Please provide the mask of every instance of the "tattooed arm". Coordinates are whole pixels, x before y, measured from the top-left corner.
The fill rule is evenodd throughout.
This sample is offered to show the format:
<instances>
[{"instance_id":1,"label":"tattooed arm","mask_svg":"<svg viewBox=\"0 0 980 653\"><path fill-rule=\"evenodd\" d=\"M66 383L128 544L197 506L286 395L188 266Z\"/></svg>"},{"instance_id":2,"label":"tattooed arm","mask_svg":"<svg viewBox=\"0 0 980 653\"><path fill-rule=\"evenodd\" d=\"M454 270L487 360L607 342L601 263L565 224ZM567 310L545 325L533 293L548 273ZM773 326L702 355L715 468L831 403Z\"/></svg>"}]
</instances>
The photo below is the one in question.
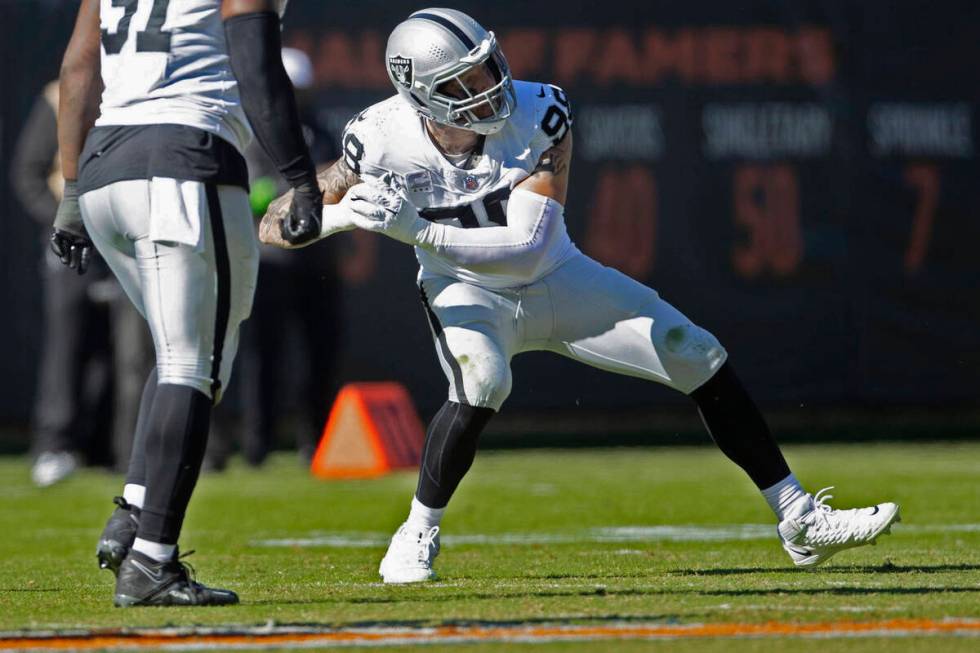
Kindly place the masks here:
<instances>
[{"instance_id":1,"label":"tattooed arm","mask_svg":"<svg viewBox=\"0 0 980 653\"><path fill-rule=\"evenodd\" d=\"M349 188L360 182L359 177L346 165L345 159L341 158L317 174L320 187L324 191L323 200L325 206L323 228L323 235L346 229L335 228L331 230L331 212L325 207L339 204ZM280 226L282 220L288 214L293 192L292 190L271 203L259 226L259 237L261 242L287 249L297 248L282 238ZM350 229L354 226L351 222Z\"/></svg>"},{"instance_id":2,"label":"tattooed arm","mask_svg":"<svg viewBox=\"0 0 980 653\"><path fill-rule=\"evenodd\" d=\"M563 205L566 200L572 152L572 134L570 130L561 141L543 153L539 159L538 164L529 177L517 185L515 189L528 190L552 199Z\"/></svg>"}]
</instances>

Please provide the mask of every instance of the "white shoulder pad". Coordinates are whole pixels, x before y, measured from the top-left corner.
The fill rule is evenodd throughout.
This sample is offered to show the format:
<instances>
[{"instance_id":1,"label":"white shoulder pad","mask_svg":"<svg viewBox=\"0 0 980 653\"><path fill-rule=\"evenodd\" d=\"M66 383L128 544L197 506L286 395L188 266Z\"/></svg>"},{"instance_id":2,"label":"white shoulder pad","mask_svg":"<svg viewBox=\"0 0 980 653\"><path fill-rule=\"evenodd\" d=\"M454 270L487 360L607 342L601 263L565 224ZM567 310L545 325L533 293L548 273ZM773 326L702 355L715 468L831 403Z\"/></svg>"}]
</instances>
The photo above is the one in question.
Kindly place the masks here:
<instances>
[{"instance_id":1,"label":"white shoulder pad","mask_svg":"<svg viewBox=\"0 0 980 653\"><path fill-rule=\"evenodd\" d=\"M392 151L397 151L400 140L405 138L406 126L414 125L417 121L414 110L397 95L388 99L370 106L349 121L342 136L342 152L346 163L351 170L363 179L380 177L391 168L390 156Z\"/></svg>"},{"instance_id":2,"label":"white shoulder pad","mask_svg":"<svg viewBox=\"0 0 980 653\"><path fill-rule=\"evenodd\" d=\"M571 128L573 121L572 108L567 94L558 86L551 84L537 84L534 101L536 121L542 137L548 139L548 147L555 145L562 140Z\"/></svg>"},{"instance_id":3,"label":"white shoulder pad","mask_svg":"<svg viewBox=\"0 0 980 653\"><path fill-rule=\"evenodd\" d=\"M527 129L531 158L535 163L540 155L563 139L572 126L572 115L570 103L565 92L557 86L543 83L520 81L515 81L515 89L517 94L518 110L513 120L521 125L521 129Z\"/></svg>"}]
</instances>

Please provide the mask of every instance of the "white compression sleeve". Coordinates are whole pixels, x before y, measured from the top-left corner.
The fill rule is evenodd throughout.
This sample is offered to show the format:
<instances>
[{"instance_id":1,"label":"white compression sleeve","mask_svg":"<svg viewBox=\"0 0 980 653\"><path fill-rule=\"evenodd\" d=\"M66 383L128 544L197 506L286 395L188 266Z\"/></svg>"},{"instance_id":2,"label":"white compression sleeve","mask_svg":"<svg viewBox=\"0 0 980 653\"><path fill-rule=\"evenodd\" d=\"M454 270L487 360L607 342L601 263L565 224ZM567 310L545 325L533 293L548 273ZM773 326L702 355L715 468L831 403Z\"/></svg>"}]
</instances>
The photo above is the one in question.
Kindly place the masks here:
<instances>
[{"instance_id":1,"label":"white compression sleeve","mask_svg":"<svg viewBox=\"0 0 980 653\"><path fill-rule=\"evenodd\" d=\"M555 200L533 192L524 190L514 190L508 201L506 226L469 229L430 222L422 229L418 239L419 246L456 264L479 272L493 272L501 269L511 272L531 274L541 261L541 255L557 231L564 231L563 206Z\"/></svg>"}]
</instances>

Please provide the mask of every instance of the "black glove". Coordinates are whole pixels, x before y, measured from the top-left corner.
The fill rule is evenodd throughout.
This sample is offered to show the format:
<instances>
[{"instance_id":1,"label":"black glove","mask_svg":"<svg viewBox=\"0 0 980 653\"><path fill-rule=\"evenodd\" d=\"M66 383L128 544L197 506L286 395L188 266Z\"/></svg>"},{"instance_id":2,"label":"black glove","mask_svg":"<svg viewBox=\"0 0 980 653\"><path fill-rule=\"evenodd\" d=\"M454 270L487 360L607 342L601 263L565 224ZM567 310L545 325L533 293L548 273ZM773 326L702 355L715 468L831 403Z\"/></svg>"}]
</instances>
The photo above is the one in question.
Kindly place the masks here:
<instances>
[{"instance_id":1,"label":"black glove","mask_svg":"<svg viewBox=\"0 0 980 653\"><path fill-rule=\"evenodd\" d=\"M71 268L76 270L79 275L84 274L88 267L92 253L93 245L87 234L81 215L78 199L76 180L66 180L64 192L55 217L53 233L50 241L52 250L60 258L61 262Z\"/></svg>"},{"instance_id":2,"label":"black glove","mask_svg":"<svg viewBox=\"0 0 980 653\"><path fill-rule=\"evenodd\" d=\"M304 181L295 188L289 212L281 222L281 237L292 245L301 245L320 238L321 230L323 203L323 193L314 177L311 181Z\"/></svg>"}]
</instances>

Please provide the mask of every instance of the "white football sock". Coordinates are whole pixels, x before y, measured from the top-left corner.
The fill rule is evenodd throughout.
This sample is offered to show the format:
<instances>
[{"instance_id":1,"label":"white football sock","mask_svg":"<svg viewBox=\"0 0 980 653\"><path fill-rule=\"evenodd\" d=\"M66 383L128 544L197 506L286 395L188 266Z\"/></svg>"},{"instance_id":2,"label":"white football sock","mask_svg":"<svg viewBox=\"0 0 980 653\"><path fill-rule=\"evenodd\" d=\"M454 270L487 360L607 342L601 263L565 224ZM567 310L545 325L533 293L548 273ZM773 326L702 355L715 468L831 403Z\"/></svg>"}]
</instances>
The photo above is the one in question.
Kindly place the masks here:
<instances>
[{"instance_id":1,"label":"white football sock","mask_svg":"<svg viewBox=\"0 0 980 653\"><path fill-rule=\"evenodd\" d=\"M438 509L430 508L421 503L417 498L413 497L407 523L421 531L426 531L435 526L439 526L446 509L444 508Z\"/></svg>"},{"instance_id":2,"label":"white football sock","mask_svg":"<svg viewBox=\"0 0 980 653\"><path fill-rule=\"evenodd\" d=\"M793 473L771 487L762 490L762 494L779 520L783 520L791 507L799 501L809 496L801 486Z\"/></svg>"},{"instance_id":3,"label":"white football sock","mask_svg":"<svg viewBox=\"0 0 980 653\"><path fill-rule=\"evenodd\" d=\"M171 545L154 542L137 537L134 542L133 549L159 562L165 562L172 559L177 545Z\"/></svg>"},{"instance_id":4,"label":"white football sock","mask_svg":"<svg viewBox=\"0 0 980 653\"><path fill-rule=\"evenodd\" d=\"M142 510L145 496L145 486L133 484L125 484L124 487L123 498L127 503L136 507Z\"/></svg>"}]
</instances>

